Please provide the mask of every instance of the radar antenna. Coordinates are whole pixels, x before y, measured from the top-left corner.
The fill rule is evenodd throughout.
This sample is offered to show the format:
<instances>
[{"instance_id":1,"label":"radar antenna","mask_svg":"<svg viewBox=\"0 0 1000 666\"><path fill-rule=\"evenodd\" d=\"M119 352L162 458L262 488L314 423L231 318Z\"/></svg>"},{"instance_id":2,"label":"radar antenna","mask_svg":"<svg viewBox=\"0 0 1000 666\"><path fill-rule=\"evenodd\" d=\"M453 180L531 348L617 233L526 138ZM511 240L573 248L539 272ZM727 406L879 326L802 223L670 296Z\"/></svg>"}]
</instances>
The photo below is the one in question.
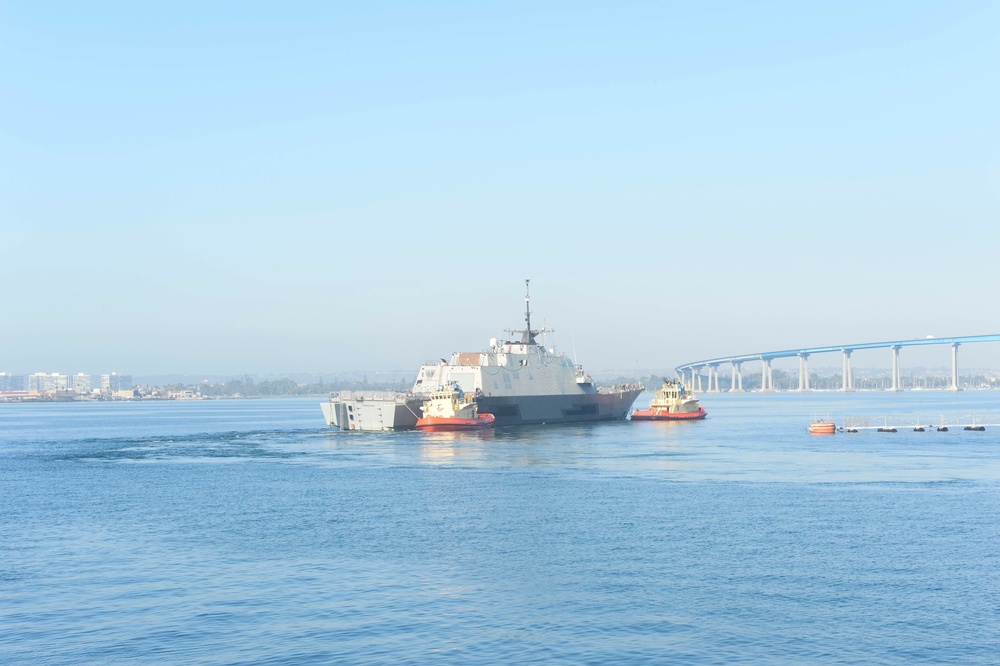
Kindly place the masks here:
<instances>
[{"instance_id":1,"label":"radar antenna","mask_svg":"<svg viewBox=\"0 0 1000 666\"><path fill-rule=\"evenodd\" d=\"M512 334L517 333L521 333L521 337L520 344L531 345L537 345L536 336L541 333L552 332L547 329L535 330L531 329L530 318L530 279L525 279L526 291L525 302L526 306L525 315L526 329L522 330L514 330L508 329L505 331Z\"/></svg>"}]
</instances>

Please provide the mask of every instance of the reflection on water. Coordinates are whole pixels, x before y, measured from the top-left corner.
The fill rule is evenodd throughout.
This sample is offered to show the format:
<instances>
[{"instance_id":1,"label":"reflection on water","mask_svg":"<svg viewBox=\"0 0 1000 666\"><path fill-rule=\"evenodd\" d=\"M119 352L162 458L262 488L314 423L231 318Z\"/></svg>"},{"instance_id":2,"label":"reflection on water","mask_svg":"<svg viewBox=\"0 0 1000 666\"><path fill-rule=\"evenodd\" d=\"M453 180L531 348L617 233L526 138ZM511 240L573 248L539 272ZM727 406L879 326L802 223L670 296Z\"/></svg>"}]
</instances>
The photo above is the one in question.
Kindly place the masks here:
<instances>
[{"instance_id":1,"label":"reflection on water","mask_svg":"<svg viewBox=\"0 0 1000 666\"><path fill-rule=\"evenodd\" d=\"M419 439L420 459L424 462L435 464L475 464L483 458L484 449L494 438L495 432L491 429L483 430L461 431L421 432L414 433Z\"/></svg>"}]
</instances>

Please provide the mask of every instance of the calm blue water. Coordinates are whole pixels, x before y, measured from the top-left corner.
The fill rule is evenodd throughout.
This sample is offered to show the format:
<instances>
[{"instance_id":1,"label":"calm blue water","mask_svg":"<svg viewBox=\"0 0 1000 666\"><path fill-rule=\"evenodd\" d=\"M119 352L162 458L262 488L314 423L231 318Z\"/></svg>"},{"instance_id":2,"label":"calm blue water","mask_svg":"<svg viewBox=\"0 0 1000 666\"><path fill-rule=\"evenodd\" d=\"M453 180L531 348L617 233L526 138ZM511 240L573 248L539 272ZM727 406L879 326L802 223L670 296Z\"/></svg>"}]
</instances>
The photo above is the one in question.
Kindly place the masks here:
<instances>
[{"instance_id":1,"label":"calm blue water","mask_svg":"<svg viewBox=\"0 0 1000 666\"><path fill-rule=\"evenodd\" d=\"M631 423L509 429L477 434L343 434L324 427L316 399L168 403L0 404L0 663L179 663L189 664L416 663L996 663L1000 650L1000 430L811 436L803 430L814 413L955 415L1000 410L1000 393L906 393L704 396L709 420L683 424Z\"/></svg>"}]
</instances>

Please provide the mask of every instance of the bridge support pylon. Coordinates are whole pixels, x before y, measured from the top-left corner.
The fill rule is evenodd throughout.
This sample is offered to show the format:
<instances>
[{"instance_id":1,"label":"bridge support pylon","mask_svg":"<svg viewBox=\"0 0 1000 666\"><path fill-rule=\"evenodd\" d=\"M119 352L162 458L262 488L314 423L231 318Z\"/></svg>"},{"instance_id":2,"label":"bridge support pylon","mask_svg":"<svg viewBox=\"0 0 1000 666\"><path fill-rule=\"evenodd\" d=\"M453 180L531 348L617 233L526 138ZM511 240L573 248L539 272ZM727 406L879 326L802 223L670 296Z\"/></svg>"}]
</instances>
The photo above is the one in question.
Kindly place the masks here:
<instances>
[{"instance_id":1,"label":"bridge support pylon","mask_svg":"<svg viewBox=\"0 0 1000 666\"><path fill-rule=\"evenodd\" d=\"M958 348L960 343L954 342L952 345L952 381L949 390L956 391L960 390L958 379Z\"/></svg>"},{"instance_id":2,"label":"bridge support pylon","mask_svg":"<svg viewBox=\"0 0 1000 666\"><path fill-rule=\"evenodd\" d=\"M808 358L809 354L803 353L798 354L799 360L799 383L798 392L810 391L809 383L808 364Z\"/></svg>"},{"instance_id":3,"label":"bridge support pylon","mask_svg":"<svg viewBox=\"0 0 1000 666\"><path fill-rule=\"evenodd\" d=\"M853 378L851 363L851 354L852 350L844 348L843 353L842 392L850 392L854 391Z\"/></svg>"},{"instance_id":4,"label":"bridge support pylon","mask_svg":"<svg viewBox=\"0 0 1000 666\"><path fill-rule=\"evenodd\" d=\"M717 393L721 392L719 385L719 373L717 364L710 365L710 380L714 381L714 385L710 382L709 393Z\"/></svg>"},{"instance_id":5,"label":"bridge support pylon","mask_svg":"<svg viewBox=\"0 0 1000 666\"><path fill-rule=\"evenodd\" d=\"M773 375L771 365L771 359L762 359L762 369L761 392L768 392L773 391Z\"/></svg>"},{"instance_id":6,"label":"bridge support pylon","mask_svg":"<svg viewBox=\"0 0 1000 666\"><path fill-rule=\"evenodd\" d=\"M892 353L892 384L891 391L897 392L902 390L900 372L899 355L900 345L891 345Z\"/></svg>"},{"instance_id":7,"label":"bridge support pylon","mask_svg":"<svg viewBox=\"0 0 1000 666\"><path fill-rule=\"evenodd\" d=\"M734 362L732 364L732 378L729 392L743 392L742 381L742 364Z\"/></svg>"}]
</instances>

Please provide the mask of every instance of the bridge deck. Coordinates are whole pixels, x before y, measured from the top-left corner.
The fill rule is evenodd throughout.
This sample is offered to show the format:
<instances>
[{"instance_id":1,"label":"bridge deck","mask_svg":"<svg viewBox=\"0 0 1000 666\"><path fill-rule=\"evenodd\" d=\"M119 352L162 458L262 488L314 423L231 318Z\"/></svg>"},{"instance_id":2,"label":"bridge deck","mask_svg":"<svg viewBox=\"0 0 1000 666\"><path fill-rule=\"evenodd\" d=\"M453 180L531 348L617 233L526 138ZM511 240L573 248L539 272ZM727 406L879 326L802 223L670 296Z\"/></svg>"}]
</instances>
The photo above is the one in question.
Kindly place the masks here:
<instances>
[{"instance_id":1,"label":"bridge deck","mask_svg":"<svg viewBox=\"0 0 1000 666\"><path fill-rule=\"evenodd\" d=\"M983 342L995 342L1000 341L1000 334L915 339L891 341L812 347L721 357L688 363L677 366L675 370L679 372L684 369L698 368L710 365L718 365L728 363L738 363L796 357L797 356L838 352L849 352L865 349L951 344L963 344Z\"/></svg>"}]
</instances>

